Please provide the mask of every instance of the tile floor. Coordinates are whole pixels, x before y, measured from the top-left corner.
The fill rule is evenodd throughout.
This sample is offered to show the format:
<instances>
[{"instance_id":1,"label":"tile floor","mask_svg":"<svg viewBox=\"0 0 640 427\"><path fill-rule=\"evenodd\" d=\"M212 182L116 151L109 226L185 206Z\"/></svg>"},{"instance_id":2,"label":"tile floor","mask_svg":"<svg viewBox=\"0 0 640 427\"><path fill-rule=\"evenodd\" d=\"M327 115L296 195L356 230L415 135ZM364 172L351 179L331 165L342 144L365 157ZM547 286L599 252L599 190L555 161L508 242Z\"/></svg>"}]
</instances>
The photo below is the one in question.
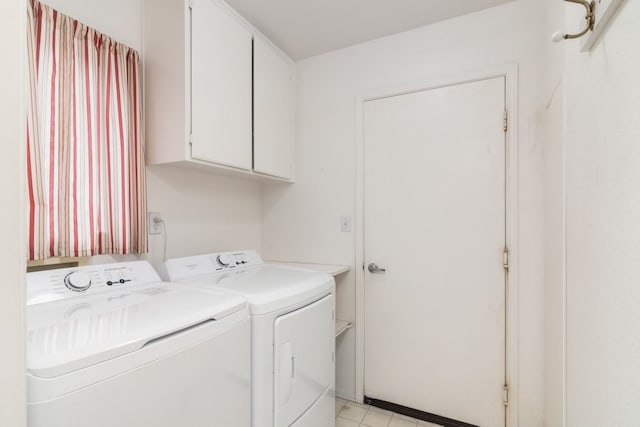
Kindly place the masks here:
<instances>
[{"instance_id":1,"label":"tile floor","mask_svg":"<svg viewBox=\"0 0 640 427\"><path fill-rule=\"evenodd\" d=\"M336 427L414 427L418 426L439 427L438 425L420 420L418 420L402 415L367 405L364 405L336 398L335 402L336 408Z\"/></svg>"}]
</instances>

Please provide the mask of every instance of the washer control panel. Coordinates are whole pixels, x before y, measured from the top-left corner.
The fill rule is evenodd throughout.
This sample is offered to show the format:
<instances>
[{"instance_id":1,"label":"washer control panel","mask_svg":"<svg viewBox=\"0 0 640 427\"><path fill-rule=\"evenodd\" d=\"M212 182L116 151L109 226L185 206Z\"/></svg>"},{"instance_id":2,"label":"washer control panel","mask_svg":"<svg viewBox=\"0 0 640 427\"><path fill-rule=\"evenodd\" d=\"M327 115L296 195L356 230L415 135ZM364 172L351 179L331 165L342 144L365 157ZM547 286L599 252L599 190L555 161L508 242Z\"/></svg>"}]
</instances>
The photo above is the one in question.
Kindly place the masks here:
<instances>
[{"instance_id":1,"label":"washer control panel","mask_svg":"<svg viewBox=\"0 0 640 427\"><path fill-rule=\"evenodd\" d=\"M235 268L250 263L255 264L259 261L253 256L244 252L236 252L234 253L225 253L219 254L215 256L218 266L216 270L227 268Z\"/></svg>"},{"instance_id":2,"label":"washer control panel","mask_svg":"<svg viewBox=\"0 0 640 427\"><path fill-rule=\"evenodd\" d=\"M264 264L260 256L254 250L246 250L244 251L214 253L181 258L177 258L166 261L160 269L160 273L163 279L171 281L201 275L233 270L243 268Z\"/></svg>"},{"instance_id":3,"label":"washer control panel","mask_svg":"<svg viewBox=\"0 0 640 427\"><path fill-rule=\"evenodd\" d=\"M56 269L27 273L27 305L75 297L81 295L93 294L121 287L127 287L142 284L161 282L160 278L151 265L146 260L111 264L83 266L70 268Z\"/></svg>"},{"instance_id":4,"label":"washer control panel","mask_svg":"<svg viewBox=\"0 0 640 427\"><path fill-rule=\"evenodd\" d=\"M68 289L73 291L80 292L87 290L91 285L92 281L90 275L84 272L78 271L71 271L66 275L64 279L64 283Z\"/></svg>"}]
</instances>

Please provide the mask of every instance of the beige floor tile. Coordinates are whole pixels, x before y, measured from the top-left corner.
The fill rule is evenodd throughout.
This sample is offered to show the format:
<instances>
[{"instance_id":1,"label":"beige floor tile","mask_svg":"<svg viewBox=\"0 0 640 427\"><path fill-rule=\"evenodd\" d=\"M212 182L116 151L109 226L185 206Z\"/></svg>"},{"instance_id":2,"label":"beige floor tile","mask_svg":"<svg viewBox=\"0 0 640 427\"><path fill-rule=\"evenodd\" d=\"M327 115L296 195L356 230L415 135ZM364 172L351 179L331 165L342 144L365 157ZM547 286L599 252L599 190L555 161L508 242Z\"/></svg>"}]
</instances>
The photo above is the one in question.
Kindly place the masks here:
<instances>
[{"instance_id":1,"label":"beige floor tile","mask_svg":"<svg viewBox=\"0 0 640 427\"><path fill-rule=\"evenodd\" d=\"M360 405L355 404L351 402L347 402L339 413L339 417L346 418L346 419L360 423L368 411L367 408Z\"/></svg>"},{"instance_id":2,"label":"beige floor tile","mask_svg":"<svg viewBox=\"0 0 640 427\"><path fill-rule=\"evenodd\" d=\"M416 419L372 406L344 400L345 399L335 398L336 418L336 427L442 427L440 425Z\"/></svg>"},{"instance_id":3,"label":"beige floor tile","mask_svg":"<svg viewBox=\"0 0 640 427\"><path fill-rule=\"evenodd\" d=\"M391 419L391 415L373 411L374 410L370 410L365 416L361 423L362 426L373 427L387 427Z\"/></svg>"},{"instance_id":4,"label":"beige floor tile","mask_svg":"<svg viewBox=\"0 0 640 427\"><path fill-rule=\"evenodd\" d=\"M417 421L410 421L402 419L396 417L396 413L391 419L389 425L389 427L413 427L417 426Z\"/></svg>"},{"instance_id":5,"label":"beige floor tile","mask_svg":"<svg viewBox=\"0 0 640 427\"><path fill-rule=\"evenodd\" d=\"M367 410L370 409L370 405L364 404L359 403L351 401L346 401L346 403L348 403L354 406L355 406L367 409Z\"/></svg>"},{"instance_id":6,"label":"beige floor tile","mask_svg":"<svg viewBox=\"0 0 640 427\"><path fill-rule=\"evenodd\" d=\"M386 410L372 406L370 406L369 409L371 411L384 414L391 416L393 413L392 411Z\"/></svg>"},{"instance_id":7,"label":"beige floor tile","mask_svg":"<svg viewBox=\"0 0 640 427\"><path fill-rule=\"evenodd\" d=\"M359 423L346 419L339 417L337 418L336 419L336 427L358 427Z\"/></svg>"}]
</instances>

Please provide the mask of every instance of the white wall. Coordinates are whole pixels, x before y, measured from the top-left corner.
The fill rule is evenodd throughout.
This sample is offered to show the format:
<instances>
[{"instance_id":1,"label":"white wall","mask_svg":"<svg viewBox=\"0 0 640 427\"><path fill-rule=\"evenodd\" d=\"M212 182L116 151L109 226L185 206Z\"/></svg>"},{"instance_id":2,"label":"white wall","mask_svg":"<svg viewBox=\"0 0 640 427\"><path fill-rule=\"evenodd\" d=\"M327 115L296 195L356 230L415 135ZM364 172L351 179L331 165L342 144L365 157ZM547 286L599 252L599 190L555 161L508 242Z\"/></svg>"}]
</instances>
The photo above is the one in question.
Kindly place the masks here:
<instances>
[{"instance_id":1,"label":"white wall","mask_svg":"<svg viewBox=\"0 0 640 427\"><path fill-rule=\"evenodd\" d=\"M167 257L187 256L203 253L239 249L260 249L260 184L236 178L222 177L165 166L147 167L148 193L148 211L162 213L167 226ZM156 266L161 260L162 236L150 236L151 258Z\"/></svg>"},{"instance_id":2,"label":"white wall","mask_svg":"<svg viewBox=\"0 0 640 427\"><path fill-rule=\"evenodd\" d=\"M236 247L259 247L270 258L354 265L354 234L339 232L339 219L342 214L354 215L354 186L355 97L376 88L394 86L500 63L519 62L520 70L520 319L519 426L541 426L561 427L563 407L564 225L564 174L566 170L568 349L568 427L637 426L640 419L640 346L635 336L640 327L640 265L637 261L640 245L640 122L636 119L640 108L640 53L632 41L640 37L634 18L640 16L640 3L628 0L608 33L591 53L579 54L576 42L566 42L566 59L546 43L552 26L563 29L556 10L549 10L544 21L537 0L521 0L504 6L302 61L298 65L297 182L294 186L266 185L260 202L260 184L166 168L148 168L149 210L161 212L168 224L169 256ZM22 289L8 284L21 283L21 237L14 226L22 221L21 194L15 186L4 186L2 199L21 208L3 211L4 241L3 265L14 270L5 275L5 291L0 302L0 338L4 344L0 368L0 425L20 426L24 416ZM98 1L44 0L49 4L137 49L141 49L140 0ZM0 63L0 125L5 141L21 140L17 89L20 76L12 60ZM13 43L24 8L21 1L13 0L0 4L0 41L3 58L19 55L19 47ZM2 144L4 182L13 182L21 173L22 145ZM342 393L354 394L354 349L343 346L338 355ZM354 278L352 272L339 280L339 314L353 313ZM157 262L163 240L152 237L152 259ZM565 28L575 28L579 20L572 6ZM353 330L341 340L353 341Z\"/></svg>"},{"instance_id":3,"label":"white wall","mask_svg":"<svg viewBox=\"0 0 640 427\"><path fill-rule=\"evenodd\" d=\"M544 155L545 159L544 170L545 202L544 219L545 223L544 266L545 285L544 312L544 341L545 355L544 378L545 382L544 395L545 426L554 427L563 427L564 411L564 389L565 325L565 245L564 222L564 143L562 135L563 125L563 85L560 81L543 117L545 137Z\"/></svg>"},{"instance_id":4,"label":"white wall","mask_svg":"<svg viewBox=\"0 0 640 427\"><path fill-rule=\"evenodd\" d=\"M167 236L167 256L171 257L226 250L260 248L260 183L211 175L164 166L147 167L148 212L160 212L166 224ZM95 0L43 0L46 4L140 51L142 47L142 0L113 0L109 1ZM154 235L149 238L150 252L146 258L156 265L162 262L163 237ZM95 263L108 262L136 257L121 257L101 256L89 261ZM146 144L154 144L148 138Z\"/></svg>"},{"instance_id":5,"label":"white wall","mask_svg":"<svg viewBox=\"0 0 640 427\"><path fill-rule=\"evenodd\" d=\"M140 51L142 47L142 33L141 22L142 4L141 0L111 0L107 1L93 0L41 0L41 2L50 6L64 14L68 15L93 28L108 35L118 41L123 43L132 48Z\"/></svg>"},{"instance_id":6,"label":"white wall","mask_svg":"<svg viewBox=\"0 0 640 427\"><path fill-rule=\"evenodd\" d=\"M2 209L0 211L0 233L2 240L0 247L0 256L2 271L2 279L0 283L0 349L0 426L22 427L26 425L25 346L25 337L24 308L25 303L24 280L25 262L24 231L24 179L25 175L24 160L24 140L23 65L25 48L23 36L25 29L26 3L21 0L5 0L0 3L0 95L0 173Z\"/></svg>"},{"instance_id":7,"label":"white wall","mask_svg":"<svg viewBox=\"0 0 640 427\"><path fill-rule=\"evenodd\" d=\"M640 425L640 264L640 66L640 49L636 46L640 36L640 1L625 1L606 35L590 53L580 53L577 44L566 45L565 101L567 220L567 427L596 427L605 426L628 427ZM578 27L580 8L566 8L569 12L566 26Z\"/></svg>"},{"instance_id":8,"label":"white wall","mask_svg":"<svg viewBox=\"0 0 640 427\"><path fill-rule=\"evenodd\" d=\"M518 62L520 83L519 186L519 294L519 384L513 384L519 392L520 427L541 426L543 414L543 239L542 161L540 116L549 97L541 90L542 46L548 39L542 32L542 11L537 0L520 0L503 6L301 61L297 68L297 121L296 183L293 187L264 188L262 204L263 217L262 252L269 258L333 263L354 265L354 234L340 232L340 214L354 215L355 193L354 159L355 124L355 98L374 89L392 87L504 63ZM338 367L344 371L338 377L338 391L347 396L354 396L354 353L339 355ZM339 311L354 310L354 277L350 274L338 284Z\"/></svg>"},{"instance_id":9,"label":"white wall","mask_svg":"<svg viewBox=\"0 0 640 427\"><path fill-rule=\"evenodd\" d=\"M565 30L565 10L564 3L554 0L545 0L543 4L545 12L543 41L544 39L544 92L547 99L541 118L544 137L543 143L544 163L544 248L544 295L544 346L545 350L544 383L544 425L548 427L562 427L564 422L564 405L565 315L565 230L564 141L563 129L564 105L564 58L565 46L575 46L575 42L560 44L551 43L550 38L552 33L559 30Z\"/></svg>"}]
</instances>

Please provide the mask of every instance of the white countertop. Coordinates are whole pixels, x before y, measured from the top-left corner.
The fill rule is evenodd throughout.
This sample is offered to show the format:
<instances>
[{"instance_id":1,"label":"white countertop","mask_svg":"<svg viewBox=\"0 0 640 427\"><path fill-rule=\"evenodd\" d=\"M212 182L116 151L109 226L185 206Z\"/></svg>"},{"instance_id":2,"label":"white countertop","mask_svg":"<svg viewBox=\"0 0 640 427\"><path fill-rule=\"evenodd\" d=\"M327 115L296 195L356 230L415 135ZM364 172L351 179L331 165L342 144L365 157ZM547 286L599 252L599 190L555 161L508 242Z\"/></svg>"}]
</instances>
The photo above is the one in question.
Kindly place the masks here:
<instances>
[{"instance_id":1,"label":"white countertop","mask_svg":"<svg viewBox=\"0 0 640 427\"><path fill-rule=\"evenodd\" d=\"M269 260L265 263L271 264L291 266L295 267L306 268L312 270L320 271L331 275L335 277L343 273L348 272L351 268L350 266L309 263L292 262L280 261L275 261Z\"/></svg>"}]
</instances>

